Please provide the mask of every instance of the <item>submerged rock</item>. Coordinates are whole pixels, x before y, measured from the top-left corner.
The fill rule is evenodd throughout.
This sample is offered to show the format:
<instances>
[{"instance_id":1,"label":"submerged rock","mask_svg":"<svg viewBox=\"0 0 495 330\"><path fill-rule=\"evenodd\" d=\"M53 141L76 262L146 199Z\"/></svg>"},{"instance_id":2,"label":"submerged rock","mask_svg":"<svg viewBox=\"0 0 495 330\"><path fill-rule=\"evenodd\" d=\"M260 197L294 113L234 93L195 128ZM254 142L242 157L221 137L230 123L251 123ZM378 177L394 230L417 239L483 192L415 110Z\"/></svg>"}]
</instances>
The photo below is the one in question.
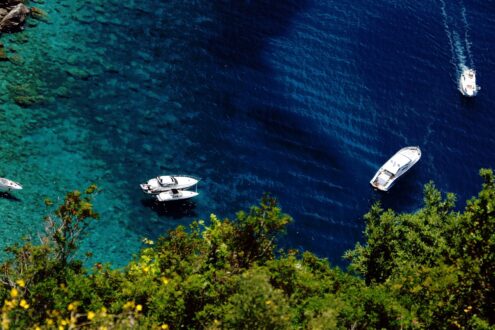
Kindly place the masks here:
<instances>
[{"instance_id":1,"label":"submerged rock","mask_svg":"<svg viewBox=\"0 0 495 330\"><path fill-rule=\"evenodd\" d=\"M9 59L6 54L4 50L2 49L0 49L0 62L4 62L9 61Z\"/></svg>"},{"instance_id":2,"label":"submerged rock","mask_svg":"<svg viewBox=\"0 0 495 330\"><path fill-rule=\"evenodd\" d=\"M38 90L37 86L33 84L19 84L9 85L8 88L10 96L14 101L17 104L22 107L28 107L37 104L45 102L46 98L42 95L38 94Z\"/></svg>"},{"instance_id":3,"label":"submerged rock","mask_svg":"<svg viewBox=\"0 0 495 330\"><path fill-rule=\"evenodd\" d=\"M45 21L45 22L48 21L48 16L46 12L36 7L32 7L30 8L31 12L31 17L38 20Z\"/></svg>"},{"instance_id":4,"label":"submerged rock","mask_svg":"<svg viewBox=\"0 0 495 330\"><path fill-rule=\"evenodd\" d=\"M5 61L9 61L9 59L6 54L4 50L4 47L2 43L0 43L0 62Z\"/></svg>"},{"instance_id":5,"label":"submerged rock","mask_svg":"<svg viewBox=\"0 0 495 330\"><path fill-rule=\"evenodd\" d=\"M18 54L16 54L14 55L9 57L10 62L13 64L18 65L22 65L24 62L23 58Z\"/></svg>"},{"instance_id":6,"label":"submerged rock","mask_svg":"<svg viewBox=\"0 0 495 330\"><path fill-rule=\"evenodd\" d=\"M54 94L58 97L62 98L66 98L70 97L70 93L69 89L63 86L60 87L56 89L55 88Z\"/></svg>"},{"instance_id":7,"label":"submerged rock","mask_svg":"<svg viewBox=\"0 0 495 330\"><path fill-rule=\"evenodd\" d=\"M18 105L24 108L29 107L35 104L43 103L46 99L42 96L18 96L14 97L14 102Z\"/></svg>"},{"instance_id":8,"label":"submerged rock","mask_svg":"<svg viewBox=\"0 0 495 330\"><path fill-rule=\"evenodd\" d=\"M82 69L75 67L70 67L66 69L67 74L77 79L85 80L89 79L90 75L88 72Z\"/></svg>"},{"instance_id":9,"label":"submerged rock","mask_svg":"<svg viewBox=\"0 0 495 330\"><path fill-rule=\"evenodd\" d=\"M19 34L15 34L15 35L11 40L12 43L20 44L24 44L28 42L28 36L26 34L20 33Z\"/></svg>"},{"instance_id":10,"label":"submerged rock","mask_svg":"<svg viewBox=\"0 0 495 330\"><path fill-rule=\"evenodd\" d=\"M0 22L0 32L13 32L18 31L23 29L23 24L26 20L26 16L31 12L24 4L20 3L15 6L11 8L7 15L2 18Z\"/></svg>"}]
</instances>

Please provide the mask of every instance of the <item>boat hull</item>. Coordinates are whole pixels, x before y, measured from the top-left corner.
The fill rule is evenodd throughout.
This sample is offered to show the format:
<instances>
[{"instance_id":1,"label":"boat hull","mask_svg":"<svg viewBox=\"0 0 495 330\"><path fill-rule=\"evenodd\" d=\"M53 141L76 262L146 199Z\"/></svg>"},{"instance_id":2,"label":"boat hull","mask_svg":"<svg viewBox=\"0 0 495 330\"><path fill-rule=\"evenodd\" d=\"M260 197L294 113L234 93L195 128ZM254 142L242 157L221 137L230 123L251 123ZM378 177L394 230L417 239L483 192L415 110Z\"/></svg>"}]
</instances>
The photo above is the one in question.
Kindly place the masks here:
<instances>
[{"instance_id":1,"label":"boat hull","mask_svg":"<svg viewBox=\"0 0 495 330\"><path fill-rule=\"evenodd\" d=\"M420 160L421 156L421 151L419 147L406 147L401 149L395 154L378 170L370 181L370 184L376 189L383 191L389 191L400 177L406 173ZM398 157L407 158L411 161L406 164L403 167L399 168L400 172L394 173L390 173L387 168L387 165L394 162L395 159L400 158ZM383 177L387 178L386 180L382 180Z\"/></svg>"},{"instance_id":2,"label":"boat hull","mask_svg":"<svg viewBox=\"0 0 495 330\"><path fill-rule=\"evenodd\" d=\"M154 178L147 181L147 182L139 185L144 193L152 195L156 195L174 189L180 190L183 189L187 189L194 186L198 184L199 180L191 177L183 176L173 176L177 183L168 184L163 186L159 181L160 178L169 178L172 176L159 176L161 177Z\"/></svg>"},{"instance_id":3,"label":"boat hull","mask_svg":"<svg viewBox=\"0 0 495 330\"><path fill-rule=\"evenodd\" d=\"M186 191L180 191L177 193L173 193L172 191L168 191L160 193L161 194L156 195L156 199L160 202L167 202L185 200L195 197L199 195L199 193L194 191L190 191L184 190Z\"/></svg>"},{"instance_id":4,"label":"boat hull","mask_svg":"<svg viewBox=\"0 0 495 330\"><path fill-rule=\"evenodd\" d=\"M10 180L4 178L0 178L0 192L8 192L12 191L21 190L23 189L21 185L20 184Z\"/></svg>"},{"instance_id":5,"label":"boat hull","mask_svg":"<svg viewBox=\"0 0 495 330\"><path fill-rule=\"evenodd\" d=\"M476 80L475 71L471 69L465 67L459 78L458 88L462 95L468 97L475 97L480 89L480 87L476 84Z\"/></svg>"},{"instance_id":6,"label":"boat hull","mask_svg":"<svg viewBox=\"0 0 495 330\"><path fill-rule=\"evenodd\" d=\"M462 95L466 97L475 97L477 94L477 90L472 90L466 89L463 85L459 84L459 90Z\"/></svg>"}]
</instances>

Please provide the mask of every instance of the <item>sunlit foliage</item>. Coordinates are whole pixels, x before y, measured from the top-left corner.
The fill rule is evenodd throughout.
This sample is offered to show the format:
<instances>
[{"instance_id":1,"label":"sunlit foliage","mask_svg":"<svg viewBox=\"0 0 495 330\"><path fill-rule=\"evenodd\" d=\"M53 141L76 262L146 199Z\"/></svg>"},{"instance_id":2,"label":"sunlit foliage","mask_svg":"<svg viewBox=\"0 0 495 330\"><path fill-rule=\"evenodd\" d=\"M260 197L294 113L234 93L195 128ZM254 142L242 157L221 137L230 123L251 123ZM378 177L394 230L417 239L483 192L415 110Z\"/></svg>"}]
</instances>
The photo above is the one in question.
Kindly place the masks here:
<instances>
[{"instance_id":1,"label":"sunlit foliage","mask_svg":"<svg viewBox=\"0 0 495 330\"><path fill-rule=\"evenodd\" d=\"M483 186L477 197L470 199L462 213L456 209L454 194L443 196L431 183L425 187L424 206L414 214L398 214L391 210L383 210L377 203L366 216L365 241L344 255L350 261L349 271L343 271L311 253L277 249L277 240L292 219L281 211L274 198L265 195L258 205L236 215L235 219L220 219L213 214L207 221L197 221L187 227L179 226L156 241L143 238L143 249L123 270L96 263L92 269L85 269L75 257L78 245L90 221L98 218L91 203L92 196L99 190L93 185L83 193L70 192L60 207L53 209L51 201L45 201L52 213L45 218L45 232L38 243L29 240L8 249L12 257L1 265L0 286L2 329L67 329L80 328L103 329L290 329L493 329L495 322L495 180L491 170L482 170Z\"/></svg>"}]
</instances>

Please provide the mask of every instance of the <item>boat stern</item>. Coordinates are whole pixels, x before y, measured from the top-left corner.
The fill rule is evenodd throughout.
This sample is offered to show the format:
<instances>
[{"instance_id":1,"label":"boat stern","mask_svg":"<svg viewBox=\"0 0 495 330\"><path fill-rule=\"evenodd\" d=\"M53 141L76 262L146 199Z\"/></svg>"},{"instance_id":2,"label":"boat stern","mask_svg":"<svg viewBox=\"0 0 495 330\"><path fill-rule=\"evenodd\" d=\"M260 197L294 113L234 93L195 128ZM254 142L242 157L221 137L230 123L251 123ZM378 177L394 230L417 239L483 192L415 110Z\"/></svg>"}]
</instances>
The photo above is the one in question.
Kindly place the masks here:
<instances>
[{"instance_id":1,"label":"boat stern","mask_svg":"<svg viewBox=\"0 0 495 330\"><path fill-rule=\"evenodd\" d=\"M370 181L370 184L374 189L386 192L387 191L389 190L389 187L382 185L377 181L378 180L373 181L374 180Z\"/></svg>"},{"instance_id":2,"label":"boat stern","mask_svg":"<svg viewBox=\"0 0 495 330\"><path fill-rule=\"evenodd\" d=\"M153 188L150 184L146 183L142 183L141 185L140 183L140 187L144 193L148 194L152 194L153 192Z\"/></svg>"}]
</instances>

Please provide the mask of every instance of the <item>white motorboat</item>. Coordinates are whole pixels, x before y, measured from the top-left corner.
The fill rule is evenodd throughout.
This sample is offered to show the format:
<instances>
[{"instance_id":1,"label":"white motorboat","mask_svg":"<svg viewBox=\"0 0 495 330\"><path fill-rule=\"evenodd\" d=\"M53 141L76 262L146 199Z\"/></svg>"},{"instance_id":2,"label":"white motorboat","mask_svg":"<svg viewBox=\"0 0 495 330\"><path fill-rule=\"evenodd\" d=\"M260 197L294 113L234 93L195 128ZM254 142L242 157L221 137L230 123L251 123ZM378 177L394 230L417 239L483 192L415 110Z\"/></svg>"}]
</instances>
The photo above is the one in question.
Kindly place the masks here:
<instances>
[{"instance_id":1,"label":"white motorboat","mask_svg":"<svg viewBox=\"0 0 495 330\"><path fill-rule=\"evenodd\" d=\"M461 75L459 79L459 89L463 96L472 97L476 96L478 92L481 88L476 84L476 74L475 70L465 67L464 67L462 71Z\"/></svg>"},{"instance_id":2,"label":"white motorboat","mask_svg":"<svg viewBox=\"0 0 495 330\"><path fill-rule=\"evenodd\" d=\"M156 195L157 200L160 202L164 202L180 200L184 200L192 198L198 195L199 193L195 191L194 191L172 189L171 190L162 192Z\"/></svg>"},{"instance_id":3,"label":"white motorboat","mask_svg":"<svg viewBox=\"0 0 495 330\"><path fill-rule=\"evenodd\" d=\"M172 189L186 189L196 185L200 180L195 178L184 176L168 176L159 176L155 178L149 180L145 183L141 184L140 186L143 191L148 194L158 194L162 192L168 191Z\"/></svg>"},{"instance_id":4,"label":"white motorboat","mask_svg":"<svg viewBox=\"0 0 495 330\"><path fill-rule=\"evenodd\" d=\"M20 184L5 178L0 178L0 192L9 192L15 190L22 190L22 186Z\"/></svg>"},{"instance_id":5,"label":"white motorboat","mask_svg":"<svg viewBox=\"0 0 495 330\"><path fill-rule=\"evenodd\" d=\"M395 154L379 169L369 183L375 188L384 191L388 191L399 177L405 173L417 163L421 157L421 151L419 147L412 146L410 147L406 147L401 149Z\"/></svg>"}]
</instances>

